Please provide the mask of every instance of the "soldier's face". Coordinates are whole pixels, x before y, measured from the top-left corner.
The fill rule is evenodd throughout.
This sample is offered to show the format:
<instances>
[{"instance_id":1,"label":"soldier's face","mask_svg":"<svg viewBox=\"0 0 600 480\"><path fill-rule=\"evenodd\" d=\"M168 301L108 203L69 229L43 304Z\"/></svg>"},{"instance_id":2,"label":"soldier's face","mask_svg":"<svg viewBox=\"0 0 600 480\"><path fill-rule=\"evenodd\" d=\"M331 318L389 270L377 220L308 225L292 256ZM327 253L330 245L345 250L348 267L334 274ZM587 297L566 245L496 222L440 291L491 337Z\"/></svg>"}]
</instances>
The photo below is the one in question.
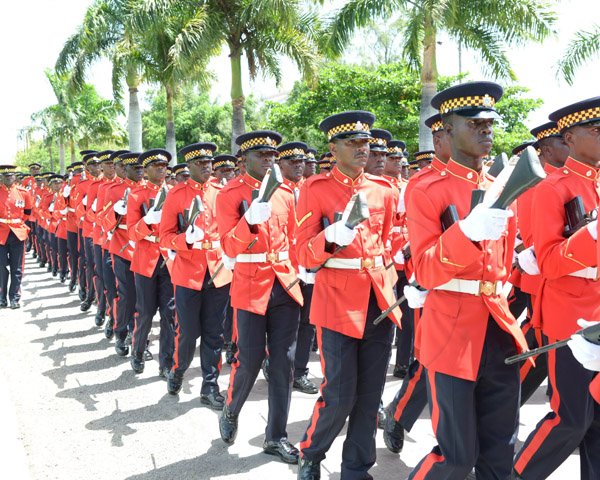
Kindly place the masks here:
<instances>
[{"instance_id":1,"label":"soldier's face","mask_svg":"<svg viewBox=\"0 0 600 480\"><path fill-rule=\"evenodd\" d=\"M95 177L99 176L101 172L101 165L98 163L91 163L86 166L86 168L90 175L94 176Z\"/></svg>"},{"instance_id":2,"label":"soldier's face","mask_svg":"<svg viewBox=\"0 0 600 480\"><path fill-rule=\"evenodd\" d=\"M451 156L451 147L450 138L445 131L439 131L433 134L433 141L435 154L438 159L447 164Z\"/></svg>"},{"instance_id":3,"label":"soldier's face","mask_svg":"<svg viewBox=\"0 0 600 480\"><path fill-rule=\"evenodd\" d=\"M175 178L175 182L176 184L185 182L186 180L190 178L190 172L188 171L183 171L181 172L176 174L174 178Z\"/></svg>"},{"instance_id":4,"label":"soldier's face","mask_svg":"<svg viewBox=\"0 0 600 480\"><path fill-rule=\"evenodd\" d=\"M204 183L209 180L209 179L212 174L212 160L209 158L200 158L194 160L188 161L188 166L190 173L191 178L195 181L199 183Z\"/></svg>"},{"instance_id":5,"label":"soldier's face","mask_svg":"<svg viewBox=\"0 0 600 480\"><path fill-rule=\"evenodd\" d=\"M446 133L450 138L452 153L452 157L457 161L464 158L473 159L481 159L489 155L493 145L493 128L494 120L490 119L463 117L459 115L453 115L451 124L446 125Z\"/></svg>"},{"instance_id":6,"label":"soldier's face","mask_svg":"<svg viewBox=\"0 0 600 480\"><path fill-rule=\"evenodd\" d=\"M570 150L562 138L556 137L550 137L540 141L540 151L541 149L540 160L545 163L548 163L553 166L559 168L563 166L569 155Z\"/></svg>"},{"instance_id":7,"label":"soldier's face","mask_svg":"<svg viewBox=\"0 0 600 480\"><path fill-rule=\"evenodd\" d=\"M30 167L30 171L31 175L35 175L40 173L40 167L35 166L31 166L33 167Z\"/></svg>"},{"instance_id":8,"label":"soldier's face","mask_svg":"<svg viewBox=\"0 0 600 480\"><path fill-rule=\"evenodd\" d=\"M316 165L317 165L315 161L310 161L312 162L306 162L305 165L303 175L306 179L313 175L316 174Z\"/></svg>"},{"instance_id":9,"label":"soldier's face","mask_svg":"<svg viewBox=\"0 0 600 480\"><path fill-rule=\"evenodd\" d=\"M356 138L352 139L341 139L329 144L330 150L333 155L336 159L339 167L342 171L356 174L365 168L369 157L370 150L369 143L367 138Z\"/></svg>"},{"instance_id":10,"label":"soldier's face","mask_svg":"<svg viewBox=\"0 0 600 480\"><path fill-rule=\"evenodd\" d=\"M128 179L134 182L138 182L142 180L144 176L144 168L140 165L127 165L126 168L126 174Z\"/></svg>"},{"instance_id":11,"label":"soldier's face","mask_svg":"<svg viewBox=\"0 0 600 480\"><path fill-rule=\"evenodd\" d=\"M113 178L115 175L115 167L113 162L111 161L106 161L101 164L101 167L103 175L107 178Z\"/></svg>"},{"instance_id":12,"label":"soldier's face","mask_svg":"<svg viewBox=\"0 0 600 480\"><path fill-rule=\"evenodd\" d=\"M600 125L581 125L570 128L566 131L563 136L565 142L568 146L570 150L570 155L577 160L596 167L600 167Z\"/></svg>"},{"instance_id":13,"label":"soldier's face","mask_svg":"<svg viewBox=\"0 0 600 480\"><path fill-rule=\"evenodd\" d=\"M292 159L288 160L281 160L279 163L283 177L293 182L298 182L302 178L304 171L305 163L304 159Z\"/></svg>"},{"instance_id":14,"label":"soldier's face","mask_svg":"<svg viewBox=\"0 0 600 480\"><path fill-rule=\"evenodd\" d=\"M260 180L264 177L268 169L272 167L276 159L276 152L271 150L253 150L245 153L243 157L245 164L246 171L254 178Z\"/></svg>"},{"instance_id":15,"label":"soldier's face","mask_svg":"<svg viewBox=\"0 0 600 480\"><path fill-rule=\"evenodd\" d=\"M145 167L145 172L150 182L156 185L161 185L164 181L166 176L168 163L166 162L154 162Z\"/></svg>"},{"instance_id":16,"label":"soldier's face","mask_svg":"<svg viewBox=\"0 0 600 480\"><path fill-rule=\"evenodd\" d=\"M401 174L402 168L402 161L403 157L399 155L395 155L391 156L388 155L386 158L385 168L383 173L389 176L393 177L397 177Z\"/></svg>"},{"instance_id":17,"label":"soldier's face","mask_svg":"<svg viewBox=\"0 0 600 480\"><path fill-rule=\"evenodd\" d=\"M50 189L54 192L58 192L62 186L62 182L60 181L52 181L54 182L50 183Z\"/></svg>"},{"instance_id":18,"label":"soldier's face","mask_svg":"<svg viewBox=\"0 0 600 480\"><path fill-rule=\"evenodd\" d=\"M6 173L1 175L1 178L2 184L6 186L6 187L10 187L15 183L16 179L16 175L13 173Z\"/></svg>"},{"instance_id":19,"label":"soldier's face","mask_svg":"<svg viewBox=\"0 0 600 480\"><path fill-rule=\"evenodd\" d=\"M120 178L125 178L126 176L126 172L125 168L121 162L118 163L114 165L116 175Z\"/></svg>"},{"instance_id":20,"label":"soldier's face","mask_svg":"<svg viewBox=\"0 0 600 480\"><path fill-rule=\"evenodd\" d=\"M383 151L378 151L370 150L369 156L365 167L365 171L373 175L380 176L383 174L385 167L387 155L387 152Z\"/></svg>"},{"instance_id":21,"label":"soldier's face","mask_svg":"<svg viewBox=\"0 0 600 480\"><path fill-rule=\"evenodd\" d=\"M230 167L222 167L215 170L215 175L218 180L221 181L224 179L227 181L231 180L235 175L235 172L234 168Z\"/></svg>"}]
</instances>

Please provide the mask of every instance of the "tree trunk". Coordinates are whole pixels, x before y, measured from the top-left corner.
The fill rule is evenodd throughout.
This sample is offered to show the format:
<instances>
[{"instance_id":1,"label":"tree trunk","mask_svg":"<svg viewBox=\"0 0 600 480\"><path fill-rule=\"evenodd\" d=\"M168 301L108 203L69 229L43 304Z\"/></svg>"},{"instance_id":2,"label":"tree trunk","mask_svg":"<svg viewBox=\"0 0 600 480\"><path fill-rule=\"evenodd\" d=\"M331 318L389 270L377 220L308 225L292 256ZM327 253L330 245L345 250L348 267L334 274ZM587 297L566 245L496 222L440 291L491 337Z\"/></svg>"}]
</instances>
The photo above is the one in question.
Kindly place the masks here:
<instances>
[{"instance_id":1,"label":"tree trunk","mask_svg":"<svg viewBox=\"0 0 600 480\"><path fill-rule=\"evenodd\" d=\"M140 81L139 77L136 72L131 71L127 75L127 82L129 94L128 129L129 143L129 149L134 152L142 152L142 118L138 95L138 88Z\"/></svg>"},{"instance_id":2,"label":"tree trunk","mask_svg":"<svg viewBox=\"0 0 600 480\"><path fill-rule=\"evenodd\" d=\"M232 128L231 151L234 156L237 151L237 147L235 140L238 136L245 132L244 105L245 103L245 98L243 94L241 64L241 51L236 49L230 49L231 68L232 76L231 92L232 114Z\"/></svg>"},{"instance_id":3,"label":"tree trunk","mask_svg":"<svg viewBox=\"0 0 600 480\"><path fill-rule=\"evenodd\" d=\"M423 45L423 58L421 74L421 81L422 85L420 117L419 132L419 147L421 151L433 149L433 143L431 131L424 123L426 119L436 113L430 102L437 92L437 81L438 75L436 61L436 30L430 14L427 14L425 18L425 31Z\"/></svg>"},{"instance_id":4,"label":"tree trunk","mask_svg":"<svg viewBox=\"0 0 600 480\"><path fill-rule=\"evenodd\" d=\"M176 141L174 119L173 107L174 93L174 89L172 85L165 85L166 95L166 150L170 152L172 156L172 159L169 165L175 165L177 161Z\"/></svg>"},{"instance_id":5,"label":"tree trunk","mask_svg":"<svg viewBox=\"0 0 600 480\"><path fill-rule=\"evenodd\" d=\"M59 160L60 170L62 174L65 170L65 145L64 141L61 137L59 140Z\"/></svg>"},{"instance_id":6,"label":"tree trunk","mask_svg":"<svg viewBox=\"0 0 600 480\"><path fill-rule=\"evenodd\" d=\"M72 138L70 141L70 151L71 163L75 162L77 158L75 148L75 143Z\"/></svg>"}]
</instances>

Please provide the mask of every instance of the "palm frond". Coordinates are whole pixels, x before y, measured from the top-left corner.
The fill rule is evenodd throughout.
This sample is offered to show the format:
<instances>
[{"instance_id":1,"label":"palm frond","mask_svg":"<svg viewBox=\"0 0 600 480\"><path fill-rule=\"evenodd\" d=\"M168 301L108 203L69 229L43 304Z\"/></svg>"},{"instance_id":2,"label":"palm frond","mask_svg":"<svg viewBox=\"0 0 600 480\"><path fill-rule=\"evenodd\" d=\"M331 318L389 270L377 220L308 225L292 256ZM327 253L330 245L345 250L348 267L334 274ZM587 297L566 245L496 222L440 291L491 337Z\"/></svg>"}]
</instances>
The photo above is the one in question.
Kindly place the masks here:
<instances>
[{"instance_id":1,"label":"palm frond","mask_svg":"<svg viewBox=\"0 0 600 480\"><path fill-rule=\"evenodd\" d=\"M563 56L558 63L558 73L570 86L574 82L576 70L586 62L597 57L600 52L600 25L596 25L589 31L585 31L577 32L575 36L570 42Z\"/></svg>"}]
</instances>

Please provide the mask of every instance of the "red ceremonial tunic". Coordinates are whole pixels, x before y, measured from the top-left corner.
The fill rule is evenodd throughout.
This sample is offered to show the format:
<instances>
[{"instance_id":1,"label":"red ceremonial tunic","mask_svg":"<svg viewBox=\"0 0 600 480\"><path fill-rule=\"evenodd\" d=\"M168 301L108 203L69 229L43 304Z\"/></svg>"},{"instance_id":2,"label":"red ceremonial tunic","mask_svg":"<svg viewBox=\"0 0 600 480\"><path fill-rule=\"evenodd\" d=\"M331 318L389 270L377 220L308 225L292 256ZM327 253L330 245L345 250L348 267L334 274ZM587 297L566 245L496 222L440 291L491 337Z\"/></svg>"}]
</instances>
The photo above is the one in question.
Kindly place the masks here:
<instances>
[{"instance_id":1,"label":"red ceremonial tunic","mask_svg":"<svg viewBox=\"0 0 600 480\"><path fill-rule=\"evenodd\" d=\"M11 230L19 240L26 240L30 229L24 222L30 217L24 210L31 211L33 207L33 201L29 192L23 187L13 184L9 189L4 185L0 185L0 244L5 245Z\"/></svg>"},{"instance_id":2,"label":"red ceremonial tunic","mask_svg":"<svg viewBox=\"0 0 600 480\"><path fill-rule=\"evenodd\" d=\"M116 214L113 207L119 201L123 199L126 189L130 188L132 191L143 184L142 182L135 182L129 179L123 179L121 183L116 183L106 192L105 201L112 205L105 210L104 226L106 232L113 232L108 249L111 254L120 256L126 260L131 261L133 257L133 249L129 241L129 235L127 231L127 214L122 217Z\"/></svg>"}]
</instances>

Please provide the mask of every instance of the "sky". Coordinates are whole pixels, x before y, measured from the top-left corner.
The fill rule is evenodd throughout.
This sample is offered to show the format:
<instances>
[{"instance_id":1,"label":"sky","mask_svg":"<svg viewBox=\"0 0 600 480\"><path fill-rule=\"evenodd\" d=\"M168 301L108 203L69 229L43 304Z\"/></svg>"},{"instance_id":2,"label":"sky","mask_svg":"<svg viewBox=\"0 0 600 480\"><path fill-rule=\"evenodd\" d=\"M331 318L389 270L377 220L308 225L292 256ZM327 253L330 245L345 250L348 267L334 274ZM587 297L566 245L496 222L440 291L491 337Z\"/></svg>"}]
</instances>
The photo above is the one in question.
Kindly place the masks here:
<instances>
[{"instance_id":1,"label":"sky","mask_svg":"<svg viewBox=\"0 0 600 480\"><path fill-rule=\"evenodd\" d=\"M16 151L24 148L24 140L18 140L19 131L31 123L31 114L55 103L56 99L44 74L44 70L52 67L66 39L75 32L92 0L20 0L16 2L0 1L0 17L5 20L0 31L1 58L4 68L0 78L3 114L0 118L0 143L3 148L1 163L13 162ZM599 0L561 0L556 9L559 15L557 35L541 44L532 44L509 50L508 55L518 78L517 83L530 89L531 96L544 99L544 106L530 115L528 122L533 127L545 122L549 113L567 104L587 98L600 95L600 58L591 61L577 71L575 84L570 86L556 78L556 64L571 38L579 30L589 29L595 24L600 24ZM298 78L298 73L288 61L284 71L288 72L279 88L272 80L260 78L252 83L244 79L246 95L253 94L259 98L281 99ZM209 66L221 81L215 82L211 94L213 98L225 102L229 99L229 64L227 55L223 54L213 60ZM456 45L442 35L438 47L438 70L441 75L453 75L458 73L458 57ZM100 94L106 97L111 97L110 66L105 60L92 67L87 80L96 86ZM469 80L491 79L483 74L476 54L466 51L463 55L463 71L469 72Z\"/></svg>"}]
</instances>

